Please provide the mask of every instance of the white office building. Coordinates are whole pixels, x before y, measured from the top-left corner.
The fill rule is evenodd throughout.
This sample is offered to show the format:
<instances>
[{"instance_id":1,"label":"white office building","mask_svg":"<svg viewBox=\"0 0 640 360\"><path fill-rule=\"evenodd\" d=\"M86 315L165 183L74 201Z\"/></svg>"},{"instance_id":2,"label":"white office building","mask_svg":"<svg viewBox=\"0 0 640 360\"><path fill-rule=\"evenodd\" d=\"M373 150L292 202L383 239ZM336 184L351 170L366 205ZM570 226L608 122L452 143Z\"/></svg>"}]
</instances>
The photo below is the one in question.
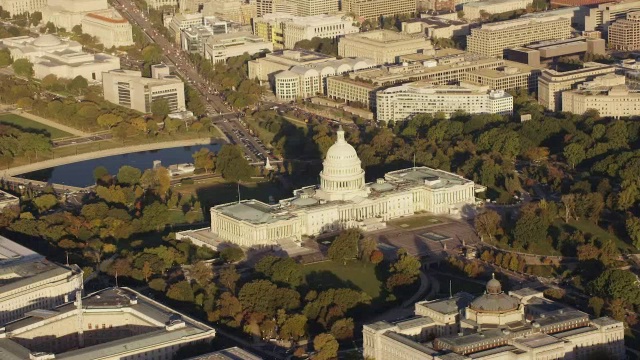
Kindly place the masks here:
<instances>
[{"instance_id":1,"label":"white office building","mask_svg":"<svg viewBox=\"0 0 640 360\"><path fill-rule=\"evenodd\" d=\"M484 13L489 14L495 14L512 11L525 9L529 6L533 4L533 0L486 0L482 1L478 1L465 3L463 7L464 18L472 20L480 19Z\"/></svg>"},{"instance_id":2,"label":"white office building","mask_svg":"<svg viewBox=\"0 0 640 360\"><path fill-rule=\"evenodd\" d=\"M205 59L209 60L214 64L225 61L231 57L243 55L245 53L251 55L267 51L273 51L273 44L270 42L266 42L261 38L246 32L236 32L217 36L213 36L208 39L205 45Z\"/></svg>"},{"instance_id":3,"label":"white office building","mask_svg":"<svg viewBox=\"0 0 640 360\"><path fill-rule=\"evenodd\" d=\"M324 14L312 16L301 17L283 13L274 13L270 14L266 14L261 18L254 19L254 33L258 35L255 29L260 27L259 23L268 23L270 28L274 28L281 32L283 37L284 48L289 49L293 49L296 43L302 40L310 40L315 37L336 39L345 35L359 32L359 28L355 26L353 18L349 16L333 15L328 15Z\"/></svg>"},{"instance_id":4,"label":"white office building","mask_svg":"<svg viewBox=\"0 0 640 360\"><path fill-rule=\"evenodd\" d=\"M503 90L491 90L485 86L477 86L468 84L454 85L435 85L430 82L416 82L388 88L377 92L377 121L403 121L417 114L425 113L432 114L441 112L448 116L457 111L463 111L470 114L484 113L495 114L511 114L513 110L513 97Z\"/></svg>"},{"instance_id":5,"label":"white office building","mask_svg":"<svg viewBox=\"0 0 640 360\"><path fill-rule=\"evenodd\" d=\"M0 0L0 6L12 16L21 14L25 13L32 13L37 11L41 11L47 5L47 0Z\"/></svg>"},{"instance_id":6,"label":"white office building","mask_svg":"<svg viewBox=\"0 0 640 360\"><path fill-rule=\"evenodd\" d=\"M131 24L125 19L115 10L101 13L89 13L81 20L82 32L96 37L106 48L126 46L130 46L134 44Z\"/></svg>"},{"instance_id":7,"label":"white office building","mask_svg":"<svg viewBox=\"0 0 640 360\"><path fill-rule=\"evenodd\" d=\"M63 40L52 34L47 34L36 38L24 36L2 39L0 47L9 49L11 56L14 60L24 58L33 63L34 74L35 78L41 79L50 74L56 75L57 77L70 79L81 76L90 81L101 81L103 72L107 72L116 69L120 69L120 58L102 53L92 54L83 52L82 45L75 41Z\"/></svg>"},{"instance_id":8,"label":"white office building","mask_svg":"<svg viewBox=\"0 0 640 360\"><path fill-rule=\"evenodd\" d=\"M105 100L109 101L115 104L145 113L150 113L154 102L162 99L167 100L171 112L178 112L186 110L184 88L184 84L180 78L174 75L169 75L169 69L166 65L161 64L152 66L152 78L142 77L141 72L128 70L116 70L103 74L103 91Z\"/></svg>"},{"instance_id":9,"label":"white office building","mask_svg":"<svg viewBox=\"0 0 640 360\"><path fill-rule=\"evenodd\" d=\"M30 313L39 310L47 310L74 299L77 291L82 291L83 285L83 271L75 265L69 266L60 266L49 261L43 256L4 237L0 236L0 272L3 278L0 288L0 325L19 319ZM4 359L1 351L0 358Z\"/></svg>"}]
</instances>

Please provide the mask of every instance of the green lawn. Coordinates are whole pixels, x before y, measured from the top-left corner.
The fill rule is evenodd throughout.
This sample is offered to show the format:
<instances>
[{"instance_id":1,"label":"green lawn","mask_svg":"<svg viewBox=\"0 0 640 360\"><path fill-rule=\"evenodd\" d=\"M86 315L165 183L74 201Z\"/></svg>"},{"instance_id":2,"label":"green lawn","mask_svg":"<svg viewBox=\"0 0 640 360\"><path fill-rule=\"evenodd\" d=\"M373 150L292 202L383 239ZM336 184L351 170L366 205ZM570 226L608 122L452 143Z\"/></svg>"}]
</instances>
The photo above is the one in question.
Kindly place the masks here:
<instances>
[{"instance_id":1,"label":"green lawn","mask_svg":"<svg viewBox=\"0 0 640 360\"><path fill-rule=\"evenodd\" d=\"M442 221L432 216L424 215L416 215L410 217L402 218L394 220L388 222L388 224L404 229L413 229L442 223Z\"/></svg>"},{"instance_id":2,"label":"green lawn","mask_svg":"<svg viewBox=\"0 0 640 360\"><path fill-rule=\"evenodd\" d=\"M8 124L13 125L26 129L43 130L50 135L52 139L55 139L72 136L72 134L66 132L40 123L23 117L12 113L8 113L0 115L0 123Z\"/></svg>"},{"instance_id":3,"label":"green lawn","mask_svg":"<svg viewBox=\"0 0 640 360\"><path fill-rule=\"evenodd\" d=\"M555 225L561 229L564 227L580 230L586 234L590 234L601 240L611 239L615 241L618 247L622 252L627 251L633 253L638 252L634 247L623 240L619 238L614 234L612 234L600 227L587 220L582 220L576 221L571 219L568 224L567 224L562 221L556 221Z\"/></svg>"},{"instance_id":4,"label":"green lawn","mask_svg":"<svg viewBox=\"0 0 640 360\"><path fill-rule=\"evenodd\" d=\"M377 278L375 266L373 264L356 261L348 262L346 266L340 263L330 261L322 262L303 266L304 275L308 285L313 289L320 290L336 287L349 287L363 291L370 295L374 299L380 296L382 284Z\"/></svg>"}]
</instances>

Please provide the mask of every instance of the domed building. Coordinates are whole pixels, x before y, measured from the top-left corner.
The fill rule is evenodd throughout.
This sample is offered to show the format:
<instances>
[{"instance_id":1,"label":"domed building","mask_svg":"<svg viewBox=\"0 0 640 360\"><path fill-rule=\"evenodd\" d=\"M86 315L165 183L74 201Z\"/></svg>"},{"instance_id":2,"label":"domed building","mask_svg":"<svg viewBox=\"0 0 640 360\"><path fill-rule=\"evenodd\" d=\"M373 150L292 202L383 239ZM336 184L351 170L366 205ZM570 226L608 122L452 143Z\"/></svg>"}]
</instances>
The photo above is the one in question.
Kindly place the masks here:
<instances>
[{"instance_id":1,"label":"domed building","mask_svg":"<svg viewBox=\"0 0 640 360\"><path fill-rule=\"evenodd\" d=\"M33 64L34 78L41 79L51 74L61 78L72 79L80 75L89 81L101 81L103 72L120 68L120 58L102 53L94 54L85 53L82 49L82 45L75 41L60 38L52 34L45 34L35 38L28 36L23 36L1 39L0 48L5 48L9 50L13 59L27 59Z\"/></svg>"},{"instance_id":2,"label":"domed building","mask_svg":"<svg viewBox=\"0 0 640 360\"><path fill-rule=\"evenodd\" d=\"M524 308L518 298L507 294L502 291L501 283L494 277L487 282L485 294L473 300L465 310L466 319L461 322L461 326L476 329L485 326L495 328L518 322L524 321Z\"/></svg>"},{"instance_id":3,"label":"domed building","mask_svg":"<svg viewBox=\"0 0 640 360\"><path fill-rule=\"evenodd\" d=\"M211 207L211 233L204 237L198 237L189 232L179 233L178 238L187 238L197 245L215 247L223 242L230 242L247 247L258 246L281 245L286 242L300 243L303 236L313 236L325 232L356 227L368 231L384 228L389 220L422 212L428 212L459 217L473 216L476 202L475 192L484 191L484 187L477 185L472 181L455 174L425 167L413 167L390 172L372 182L366 183L365 173L355 148L346 141L344 130L340 127L337 132L336 141L328 150L323 163L323 169L319 175L320 184L294 190L293 197L281 200L276 204L268 204L255 200L245 200Z\"/></svg>"},{"instance_id":4,"label":"domed building","mask_svg":"<svg viewBox=\"0 0 640 360\"><path fill-rule=\"evenodd\" d=\"M354 147L345 140L344 131L341 125L337 132L337 142L328 149L323 165L323 169L320 175L320 188L317 192L318 197L328 201L342 200L343 201L351 200L357 197L365 198L368 194L368 189L365 185L365 173L361 166L361 162Z\"/></svg>"}]
</instances>

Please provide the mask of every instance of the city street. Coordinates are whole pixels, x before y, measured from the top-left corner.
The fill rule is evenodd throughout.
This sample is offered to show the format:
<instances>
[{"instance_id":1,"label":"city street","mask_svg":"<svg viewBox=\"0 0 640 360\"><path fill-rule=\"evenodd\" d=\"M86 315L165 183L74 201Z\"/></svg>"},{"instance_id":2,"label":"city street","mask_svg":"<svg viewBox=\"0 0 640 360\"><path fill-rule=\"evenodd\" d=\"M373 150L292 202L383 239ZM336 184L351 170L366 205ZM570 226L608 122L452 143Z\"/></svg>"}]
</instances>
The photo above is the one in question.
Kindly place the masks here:
<instances>
[{"instance_id":1,"label":"city street","mask_svg":"<svg viewBox=\"0 0 640 360\"><path fill-rule=\"evenodd\" d=\"M133 24L139 26L149 39L157 44L163 49L166 62L174 67L177 72L187 84L197 90L210 116L214 118L214 122L225 134L231 140L244 148L247 159L251 162L265 161L269 154L267 149L254 138L240 122L240 114L234 111L226 104L213 84L202 78L187 56L178 45L169 41L155 30L147 16L130 0L115 0L114 4L121 14Z\"/></svg>"}]
</instances>

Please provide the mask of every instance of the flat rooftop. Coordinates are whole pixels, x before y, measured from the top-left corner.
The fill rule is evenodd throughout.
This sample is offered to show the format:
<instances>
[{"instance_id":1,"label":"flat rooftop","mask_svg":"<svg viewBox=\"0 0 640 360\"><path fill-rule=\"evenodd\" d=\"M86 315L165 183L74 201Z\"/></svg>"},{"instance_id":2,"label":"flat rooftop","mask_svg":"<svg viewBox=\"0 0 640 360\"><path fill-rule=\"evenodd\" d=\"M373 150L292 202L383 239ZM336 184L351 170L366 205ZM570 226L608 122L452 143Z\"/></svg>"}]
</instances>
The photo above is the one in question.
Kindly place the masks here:
<instances>
[{"instance_id":1,"label":"flat rooftop","mask_svg":"<svg viewBox=\"0 0 640 360\"><path fill-rule=\"evenodd\" d=\"M345 38L350 39L354 39L367 41L373 43L377 43L386 44L404 41L417 39L425 37L421 36L415 36L390 30L376 30L372 31L350 34L346 35Z\"/></svg>"},{"instance_id":2,"label":"flat rooftop","mask_svg":"<svg viewBox=\"0 0 640 360\"><path fill-rule=\"evenodd\" d=\"M254 224L266 224L288 219L294 217L285 210L278 209L276 206L269 205L256 200L248 200L237 203L232 203L215 206L214 208L223 214L238 220L245 221Z\"/></svg>"},{"instance_id":3,"label":"flat rooftop","mask_svg":"<svg viewBox=\"0 0 640 360\"><path fill-rule=\"evenodd\" d=\"M128 316L138 317L148 324L149 330L141 334L55 354L55 359L74 360L81 360L116 357L120 354L139 349L143 351L147 348L174 342L179 342L184 338L210 335L211 339L215 335L215 331L211 327L196 321L177 312L128 288L109 288L89 295L82 299L82 309L110 309L111 317L122 316L122 322L126 324ZM41 327L43 331L47 331L55 327L56 322L69 316L64 314L77 311L77 305L71 302L40 314L32 311L32 315L8 324L6 328L9 338L0 339L0 356L3 360L26 359L23 355L31 352L28 348L11 339L11 335L19 337L22 331L32 331ZM184 326L168 327L181 322ZM51 334L51 336L58 336L61 334ZM131 309L125 312L125 308Z\"/></svg>"},{"instance_id":4,"label":"flat rooftop","mask_svg":"<svg viewBox=\"0 0 640 360\"><path fill-rule=\"evenodd\" d=\"M464 309L473 301L475 297L467 292L461 292L456 294L452 298L448 298L430 301L416 303L416 306L420 306L428 308L439 313L446 314L454 314L458 313L460 309Z\"/></svg>"},{"instance_id":5,"label":"flat rooftop","mask_svg":"<svg viewBox=\"0 0 640 360\"><path fill-rule=\"evenodd\" d=\"M190 358L184 360L262 360L262 358L255 355L238 347L232 347L226 349Z\"/></svg>"},{"instance_id":6,"label":"flat rooftop","mask_svg":"<svg viewBox=\"0 0 640 360\"><path fill-rule=\"evenodd\" d=\"M384 175L391 182L402 182L411 183L414 185L420 185L429 187L433 189L446 188L467 184L473 182L460 176L449 172L425 167L414 167L390 172Z\"/></svg>"},{"instance_id":7,"label":"flat rooftop","mask_svg":"<svg viewBox=\"0 0 640 360\"><path fill-rule=\"evenodd\" d=\"M530 335L524 337L513 339L514 342L533 349L546 346L553 344L562 343L563 341L553 336L548 335L543 333L538 333Z\"/></svg>"}]
</instances>

